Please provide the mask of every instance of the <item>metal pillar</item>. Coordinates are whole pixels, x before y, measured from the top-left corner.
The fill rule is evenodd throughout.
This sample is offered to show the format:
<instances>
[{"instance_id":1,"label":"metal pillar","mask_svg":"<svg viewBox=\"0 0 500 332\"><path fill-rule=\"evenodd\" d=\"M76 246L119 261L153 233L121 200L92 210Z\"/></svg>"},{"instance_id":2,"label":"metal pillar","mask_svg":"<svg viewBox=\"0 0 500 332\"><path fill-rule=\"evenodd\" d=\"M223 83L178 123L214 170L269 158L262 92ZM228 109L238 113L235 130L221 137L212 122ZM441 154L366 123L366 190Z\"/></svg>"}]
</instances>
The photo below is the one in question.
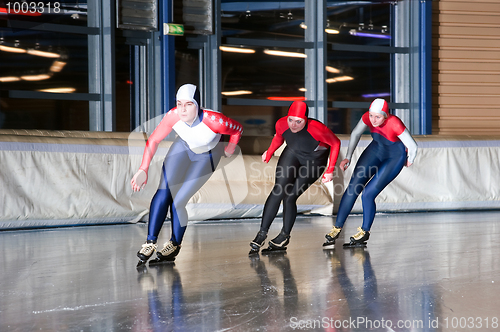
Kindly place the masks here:
<instances>
[{"instance_id":1,"label":"metal pillar","mask_svg":"<svg viewBox=\"0 0 500 332\"><path fill-rule=\"evenodd\" d=\"M166 113L170 109L175 106L175 95L176 91L175 78L175 45L174 36L166 35L164 29L164 23L173 23L173 0L162 0L161 3L161 11L160 9L161 16L160 20L161 42L161 64L162 80L161 78L162 86L162 108L161 106L162 113ZM160 107L156 108L160 110Z\"/></svg>"},{"instance_id":2,"label":"metal pillar","mask_svg":"<svg viewBox=\"0 0 500 332\"><path fill-rule=\"evenodd\" d=\"M114 31L114 3L110 0L88 0L88 26L99 28L99 35L88 35L89 93L95 93L100 95L100 101L89 101L89 131L114 131L116 127L115 122L115 109L116 101L114 54L114 46L115 42Z\"/></svg>"},{"instance_id":3,"label":"metal pillar","mask_svg":"<svg viewBox=\"0 0 500 332\"><path fill-rule=\"evenodd\" d=\"M325 30L326 24L326 0L305 0L305 23L307 27L305 31L305 42L314 42L314 48L304 50L307 57L305 60L305 74L306 99L310 101L314 101L314 105L309 107L309 116L318 120L326 124L327 118L327 95L326 74L325 70L327 57L326 42L326 34Z\"/></svg>"}]
</instances>

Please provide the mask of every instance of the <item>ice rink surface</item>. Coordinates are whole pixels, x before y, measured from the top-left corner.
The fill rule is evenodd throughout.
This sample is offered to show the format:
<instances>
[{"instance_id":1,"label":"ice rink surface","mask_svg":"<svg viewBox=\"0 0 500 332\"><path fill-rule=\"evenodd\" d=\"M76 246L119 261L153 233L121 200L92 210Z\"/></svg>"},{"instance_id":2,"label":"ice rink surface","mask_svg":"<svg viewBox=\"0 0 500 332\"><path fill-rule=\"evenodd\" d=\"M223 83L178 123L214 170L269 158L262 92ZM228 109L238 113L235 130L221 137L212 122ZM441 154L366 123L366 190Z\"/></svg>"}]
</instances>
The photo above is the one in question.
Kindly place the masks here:
<instances>
[{"instance_id":1,"label":"ice rink surface","mask_svg":"<svg viewBox=\"0 0 500 332\"><path fill-rule=\"evenodd\" d=\"M500 331L500 212L496 211L377 214L367 249L344 249L340 244L348 240L362 221L362 216L350 216L334 250L323 251L322 244L335 219L328 217L299 217L292 232L291 242L286 253L249 258L249 244L259 229L259 220L190 223L182 248L174 264L136 269L136 253L145 239L147 230L146 224L76 227L0 232L1 260L0 305L0 331L295 331ZM276 236L281 228L281 219L276 219L269 233L268 240ZM170 228L167 221L160 235L160 244L168 240Z\"/></svg>"}]
</instances>

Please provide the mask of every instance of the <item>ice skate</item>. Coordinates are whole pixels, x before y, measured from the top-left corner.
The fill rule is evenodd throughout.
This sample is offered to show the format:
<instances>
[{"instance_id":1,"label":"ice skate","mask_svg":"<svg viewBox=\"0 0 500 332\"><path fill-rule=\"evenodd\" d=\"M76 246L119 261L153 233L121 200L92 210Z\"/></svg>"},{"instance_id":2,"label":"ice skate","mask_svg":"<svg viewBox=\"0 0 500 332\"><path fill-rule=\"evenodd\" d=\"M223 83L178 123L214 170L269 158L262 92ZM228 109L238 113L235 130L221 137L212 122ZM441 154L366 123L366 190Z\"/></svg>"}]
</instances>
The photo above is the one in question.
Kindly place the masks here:
<instances>
[{"instance_id":1,"label":"ice skate","mask_svg":"<svg viewBox=\"0 0 500 332\"><path fill-rule=\"evenodd\" d=\"M146 263L147 261L153 254L157 248L157 245L155 241L149 240L142 245L141 249L137 252L137 256L139 259L137 266L138 267Z\"/></svg>"},{"instance_id":2,"label":"ice skate","mask_svg":"<svg viewBox=\"0 0 500 332\"><path fill-rule=\"evenodd\" d=\"M366 241L368 240L370 236L370 232L368 231L364 231L361 227L357 227L358 233L350 237L350 242L344 244L344 248L361 248L366 247L367 243Z\"/></svg>"},{"instance_id":3,"label":"ice skate","mask_svg":"<svg viewBox=\"0 0 500 332\"><path fill-rule=\"evenodd\" d=\"M172 241L167 241L169 242L166 242L161 250L157 251L157 258L149 262L150 267L151 266L159 264L169 263L173 263L180 250L180 245L174 245Z\"/></svg>"},{"instance_id":4,"label":"ice skate","mask_svg":"<svg viewBox=\"0 0 500 332\"><path fill-rule=\"evenodd\" d=\"M267 232L265 231L259 231L256 236L254 240L250 243L251 249L249 253L249 255L251 255L258 254L260 249L264 243L264 242L267 237Z\"/></svg>"},{"instance_id":5,"label":"ice skate","mask_svg":"<svg viewBox=\"0 0 500 332\"><path fill-rule=\"evenodd\" d=\"M323 249L334 249L335 242L336 240L339 236L342 229L343 228L339 227L333 226L332 230L328 233L325 235L326 241L323 245Z\"/></svg>"},{"instance_id":6,"label":"ice skate","mask_svg":"<svg viewBox=\"0 0 500 332\"><path fill-rule=\"evenodd\" d=\"M286 247L289 243L290 235L286 234L282 231L278 236L273 239L269 241L269 245L268 248L262 250L262 254L279 253L287 252L286 251Z\"/></svg>"}]
</instances>

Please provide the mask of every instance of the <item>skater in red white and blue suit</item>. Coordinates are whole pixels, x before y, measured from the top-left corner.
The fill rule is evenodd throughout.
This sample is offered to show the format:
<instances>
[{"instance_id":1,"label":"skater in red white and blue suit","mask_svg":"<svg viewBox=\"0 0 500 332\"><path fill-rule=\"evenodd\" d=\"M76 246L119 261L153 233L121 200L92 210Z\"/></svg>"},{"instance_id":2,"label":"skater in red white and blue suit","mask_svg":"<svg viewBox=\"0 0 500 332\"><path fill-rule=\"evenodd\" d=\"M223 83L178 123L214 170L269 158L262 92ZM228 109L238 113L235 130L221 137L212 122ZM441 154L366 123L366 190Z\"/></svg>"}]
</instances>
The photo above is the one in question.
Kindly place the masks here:
<instances>
[{"instance_id":1,"label":"skater in red white and blue suit","mask_svg":"<svg viewBox=\"0 0 500 332\"><path fill-rule=\"evenodd\" d=\"M140 168L131 181L133 191L140 191L146 185L149 166L159 144L173 129L177 136L170 148L164 162L159 187L151 202L150 209L147 240L137 254L140 260L139 265L145 263L157 249L157 239L169 209L171 214L172 231L170 240L164 244L162 249L158 250L156 259L149 264L173 261L179 252L188 221L186 206L189 200L206 182L215 170L222 156L228 157L233 154L242 134L242 128L241 124L215 111L200 108L200 94L198 88L191 84L185 84L179 88L176 96L177 106L166 113L162 120L147 141ZM221 135L230 135L229 144L224 148L221 139Z\"/></svg>"},{"instance_id":2,"label":"skater in red white and blue suit","mask_svg":"<svg viewBox=\"0 0 500 332\"><path fill-rule=\"evenodd\" d=\"M349 166L352 156L361 136L365 130L369 129L373 140L363 152L358 160L349 184L342 197L334 226L330 232L325 236L327 240L323 245L325 249L332 248L341 231L344 224L357 198L362 192L363 222L362 226L358 228L358 232L350 238L350 242L345 246L364 246L370 235L370 230L375 217L376 209L375 199L386 186L398 176L404 166L408 167L412 165L417 153L417 145L401 120L396 116L389 114L389 107L385 100L378 98L372 102L368 112L364 113L361 119L352 132L346 157L340 164L340 169L345 170Z\"/></svg>"}]
</instances>

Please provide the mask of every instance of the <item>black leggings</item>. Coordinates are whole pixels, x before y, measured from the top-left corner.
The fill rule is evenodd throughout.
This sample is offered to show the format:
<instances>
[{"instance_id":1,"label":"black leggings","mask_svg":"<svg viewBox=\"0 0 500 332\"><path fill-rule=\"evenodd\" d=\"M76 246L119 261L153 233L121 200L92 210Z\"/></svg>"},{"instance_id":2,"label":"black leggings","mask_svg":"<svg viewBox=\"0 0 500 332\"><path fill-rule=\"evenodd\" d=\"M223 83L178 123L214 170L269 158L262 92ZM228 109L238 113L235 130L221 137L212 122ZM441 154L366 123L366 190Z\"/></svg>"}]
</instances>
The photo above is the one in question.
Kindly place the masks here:
<instances>
[{"instance_id":1,"label":"black leggings","mask_svg":"<svg viewBox=\"0 0 500 332\"><path fill-rule=\"evenodd\" d=\"M265 203L260 230L267 232L278 212L281 203L283 200L283 226L282 231L289 235L296 220L297 210L297 198L304 192L323 174L328 160L329 150L316 151L312 154L318 157L314 159L307 159L299 157L294 151L286 147L280 157L276 169L276 177L275 184Z\"/></svg>"}]
</instances>

